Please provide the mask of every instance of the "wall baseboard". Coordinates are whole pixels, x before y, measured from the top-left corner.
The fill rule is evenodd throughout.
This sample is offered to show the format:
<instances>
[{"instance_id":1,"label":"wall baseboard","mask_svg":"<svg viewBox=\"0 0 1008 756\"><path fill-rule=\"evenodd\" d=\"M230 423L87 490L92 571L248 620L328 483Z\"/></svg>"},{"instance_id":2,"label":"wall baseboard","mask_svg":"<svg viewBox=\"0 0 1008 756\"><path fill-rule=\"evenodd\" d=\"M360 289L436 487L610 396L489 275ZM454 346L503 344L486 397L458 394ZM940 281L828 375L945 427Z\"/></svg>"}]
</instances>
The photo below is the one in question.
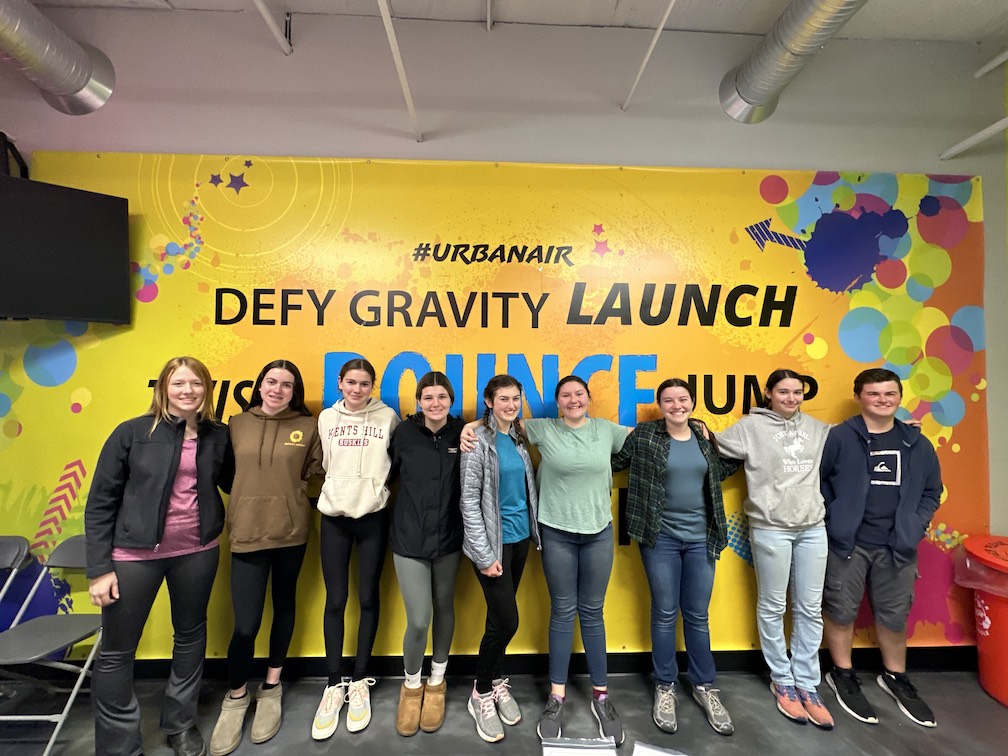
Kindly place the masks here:
<instances>
[{"instance_id":1,"label":"wall baseboard","mask_svg":"<svg viewBox=\"0 0 1008 756\"><path fill-rule=\"evenodd\" d=\"M950 646L946 647L917 647L908 649L908 667L909 671L977 671L977 652L975 646ZM759 650L714 652L718 672L766 673L766 666ZM652 669L650 652L609 653L608 668L610 673L649 673ZM548 672L548 656L544 654L510 654L507 658L508 674L546 676ZM284 679L326 676L325 659L321 657L303 657L288 660L284 668ZM374 656L368 673L382 677L397 677L403 674L402 657ZM135 671L136 678L166 678L169 673L170 660L137 660ZM855 668L868 671L882 669L881 656L878 648L856 648L853 654ZM476 655L459 655L450 657L449 670L451 675L472 676L475 672ZM227 679L227 661L219 659L206 659L203 678L215 680ZM571 655L570 674L588 674L584 653ZM253 678L265 675L265 659L256 659ZM831 668L828 651L822 650L820 654L823 670ZM679 668L686 670L687 662L685 652L679 651ZM345 668L350 669L351 660L345 659Z\"/></svg>"}]
</instances>

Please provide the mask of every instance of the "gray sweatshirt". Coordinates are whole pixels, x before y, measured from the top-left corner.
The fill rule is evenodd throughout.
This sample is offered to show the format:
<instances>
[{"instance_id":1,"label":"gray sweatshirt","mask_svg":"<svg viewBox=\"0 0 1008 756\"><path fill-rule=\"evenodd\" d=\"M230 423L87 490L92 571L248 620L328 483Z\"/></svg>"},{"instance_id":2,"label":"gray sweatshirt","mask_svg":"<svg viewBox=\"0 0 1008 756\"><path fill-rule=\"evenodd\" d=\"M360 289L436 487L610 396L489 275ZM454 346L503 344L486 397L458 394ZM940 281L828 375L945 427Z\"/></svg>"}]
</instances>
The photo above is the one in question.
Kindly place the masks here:
<instances>
[{"instance_id":1,"label":"gray sweatshirt","mask_svg":"<svg viewBox=\"0 0 1008 756\"><path fill-rule=\"evenodd\" d=\"M825 512L824 501L820 488L819 469L829 425L799 412L787 420L769 409L757 408L716 437L720 452L723 456L743 460L747 486L744 510L752 526L778 530L797 530L823 523Z\"/></svg>"}]
</instances>

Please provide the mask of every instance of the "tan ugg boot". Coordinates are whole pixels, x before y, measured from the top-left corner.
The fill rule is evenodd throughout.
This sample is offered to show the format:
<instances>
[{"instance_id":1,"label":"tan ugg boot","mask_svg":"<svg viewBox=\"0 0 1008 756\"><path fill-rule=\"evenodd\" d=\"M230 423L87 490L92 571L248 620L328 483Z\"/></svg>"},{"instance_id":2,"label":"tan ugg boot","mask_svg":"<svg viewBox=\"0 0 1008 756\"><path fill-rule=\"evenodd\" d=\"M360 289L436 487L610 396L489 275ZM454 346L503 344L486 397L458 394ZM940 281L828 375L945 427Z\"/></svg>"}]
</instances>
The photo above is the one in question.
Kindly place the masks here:
<instances>
[{"instance_id":1,"label":"tan ugg boot","mask_svg":"<svg viewBox=\"0 0 1008 756\"><path fill-rule=\"evenodd\" d=\"M275 687L266 690L261 683L256 692L256 708L251 731L251 741L257 744L265 742L272 738L279 730L282 719L282 685L278 683Z\"/></svg>"},{"instance_id":2,"label":"tan ugg boot","mask_svg":"<svg viewBox=\"0 0 1008 756\"><path fill-rule=\"evenodd\" d=\"M420 728L426 732L435 732L442 726L445 716L445 703L446 681L442 680L438 685L425 684L422 710L420 716Z\"/></svg>"},{"instance_id":3,"label":"tan ugg boot","mask_svg":"<svg viewBox=\"0 0 1008 756\"><path fill-rule=\"evenodd\" d=\"M225 695L221 708L221 712L213 731L210 744L210 752L212 756L225 756L235 750L241 742L243 731L244 719L251 701L251 697L247 690L243 697L236 699L230 697L230 693Z\"/></svg>"},{"instance_id":4,"label":"tan ugg boot","mask_svg":"<svg viewBox=\"0 0 1008 756\"><path fill-rule=\"evenodd\" d=\"M396 731L403 736L412 736L417 732L420 724L422 702L424 695L424 687L408 688L404 682L401 687L396 723Z\"/></svg>"}]
</instances>

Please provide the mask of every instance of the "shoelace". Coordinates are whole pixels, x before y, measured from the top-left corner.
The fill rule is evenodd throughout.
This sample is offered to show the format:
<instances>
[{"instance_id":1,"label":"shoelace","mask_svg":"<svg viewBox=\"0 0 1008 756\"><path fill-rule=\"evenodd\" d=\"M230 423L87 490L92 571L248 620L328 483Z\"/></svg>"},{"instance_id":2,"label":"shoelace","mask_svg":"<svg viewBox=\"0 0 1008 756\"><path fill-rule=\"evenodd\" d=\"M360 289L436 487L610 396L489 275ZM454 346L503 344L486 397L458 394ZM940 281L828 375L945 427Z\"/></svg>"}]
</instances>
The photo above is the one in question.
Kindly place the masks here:
<instances>
[{"instance_id":1,"label":"shoelace","mask_svg":"<svg viewBox=\"0 0 1008 756\"><path fill-rule=\"evenodd\" d=\"M896 676L891 676L890 678L900 690L904 696L910 699L918 699L919 697L918 693L914 685L907 679L902 679Z\"/></svg>"},{"instance_id":2,"label":"shoelace","mask_svg":"<svg viewBox=\"0 0 1008 756\"><path fill-rule=\"evenodd\" d=\"M676 706L676 697L674 692L671 688L666 690L660 690L659 695L658 707L660 712L674 714Z\"/></svg>"},{"instance_id":3,"label":"shoelace","mask_svg":"<svg viewBox=\"0 0 1008 756\"><path fill-rule=\"evenodd\" d=\"M488 719L496 715L495 697L493 691L489 694L477 694L480 704L480 715L481 719Z\"/></svg>"},{"instance_id":4,"label":"shoelace","mask_svg":"<svg viewBox=\"0 0 1008 756\"><path fill-rule=\"evenodd\" d=\"M494 700L498 702L504 702L508 701L512 698L509 692L509 678L503 678L501 682L493 686L492 692Z\"/></svg>"},{"instance_id":5,"label":"shoelace","mask_svg":"<svg viewBox=\"0 0 1008 756\"><path fill-rule=\"evenodd\" d=\"M364 696L368 695L368 687L376 683L375 678L364 678L360 680L349 683L349 690L347 694L347 700L352 708L360 708L364 706Z\"/></svg>"},{"instance_id":6,"label":"shoelace","mask_svg":"<svg viewBox=\"0 0 1008 756\"><path fill-rule=\"evenodd\" d=\"M719 689L711 688L701 688L700 691L712 712L716 714L726 714L727 712L719 697Z\"/></svg>"},{"instance_id":7,"label":"shoelace","mask_svg":"<svg viewBox=\"0 0 1008 756\"><path fill-rule=\"evenodd\" d=\"M603 699L596 699L595 702L601 711L604 719L613 720L618 719L618 716L613 705L607 697Z\"/></svg>"},{"instance_id":8,"label":"shoelace","mask_svg":"<svg viewBox=\"0 0 1008 756\"><path fill-rule=\"evenodd\" d=\"M321 707L322 713L328 714L335 710L337 702L342 702L345 694L344 693L342 684L331 686L327 686L325 690Z\"/></svg>"},{"instance_id":9,"label":"shoelace","mask_svg":"<svg viewBox=\"0 0 1008 756\"><path fill-rule=\"evenodd\" d=\"M786 697L789 701L800 702L796 691L794 687L790 686L775 685L775 692L780 696Z\"/></svg>"},{"instance_id":10,"label":"shoelace","mask_svg":"<svg viewBox=\"0 0 1008 756\"><path fill-rule=\"evenodd\" d=\"M550 696L547 701L542 717L545 719L556 719L559 715L561 708L561 702L554 697Z\"/></svg>"}]
</instances>

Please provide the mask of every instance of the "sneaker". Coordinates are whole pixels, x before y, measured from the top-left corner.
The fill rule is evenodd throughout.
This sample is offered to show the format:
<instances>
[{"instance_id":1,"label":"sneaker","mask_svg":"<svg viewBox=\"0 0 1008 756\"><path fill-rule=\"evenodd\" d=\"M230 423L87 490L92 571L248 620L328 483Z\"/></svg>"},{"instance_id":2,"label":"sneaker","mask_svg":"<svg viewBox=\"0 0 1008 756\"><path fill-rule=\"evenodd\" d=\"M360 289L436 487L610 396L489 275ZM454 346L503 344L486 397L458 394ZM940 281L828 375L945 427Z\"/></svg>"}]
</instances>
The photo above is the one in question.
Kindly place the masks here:
<instances>
[{"instance_id":1,"label":"sneaker","mask_svg":"<svg viewBox=\"0 0 1008 756\"><path fill-rule=\"evenodd\" d=\"M933 713L926 703L921 699L915 687L905 673L892 673L886 672L877 677L877 684L896 701L901 712L917 724L927 727L936 727L937 723Z\"/></svg>"},{"instance_id":2,"label":"sneaker","mask_svg":"<svg viewBox=\"0 0 1008 756\"><path fill-rule=\"evenodd\" d=\"M503 723L509 725L516 725L521 719L521 711L516 701L511 695L509 691L509 678L497 679L493 681L493 695L497 710L498 716Z\"/></svg>"},{"instance_id":3,"label":"sneaker","mask_svg":"<svg viewBox=\"0 0 1008 756\"><path fill-rule=\"evenodd\" d=\"M878 719L873 708L861 690L860 681L853 669L845 670L834 668L826 677L826 682L834 692L838 702L843 710L859 721L870 724L878 724Z\"/></svg>"},{"instance_id":4,"label":"sneaker","mask_svg":"<svg viewBox=\"0 0 1008 756\"><path fill-rule=\"evenodd\" d=\"M652 715L653 720L657 727L666 732L675 733L677 729L677 697L674 684L663 685L658 683L655 687Z\"/></svg>"},{"instance_id":5,"label":"sneaker","mask_svg":"<svg viewBox=\"0 0 1008 756\"><path fill-rule=\"evenodd\" d=\"M537 726L537 733L541 739L553 739L560 738L562 734L565 701L551 693L547 699L544 709L539 718Z\"/></svg>"},{"instance_id":6,"label":"sneaker","mask_svg":"<svg viewBox=\"0 0 1008 756\"><path fill-rule=\"evenodd\" d=\"M591 711L599 726L600 737L604 738L609 737L613 738L617 746L622 744L625 736L619 716L610 700L607 694L600 699L593 696L591 703Z\"/></svg>"},{"instance_id":7,"label":"sneaker","mask_svg":"<svg viewBox=\"0 0 1008 756\"><path fill-rule=\"evenodd\" d=\"M467 709L475 721L477 734L486 742L497 742L504 738L503 725L499 717L495 703L493 691L483 694L478 693L474 685L472 693L469 698Z\"/></svg>"},{"instance_id":8,"label":"sneaker","mask_svg":"<svg viewBox=\"0 0 1008 756\"><path fill-rule=\"evenodd\" d=\"M805 711L806 716L809 722L823 730L830 730L834 728L834 721L832 717L819 694L814 690L806 690L799 688L795 689Z\"/></svg>"},{"instance_id":9,"label":"sneaker","mask_svg":"<svg viewBox=\"0 0 1008 756\"><path fill-rule=\"evenodd\" d=\"M719 697L719 689L706 685L701 686L694 686L692 694L693 698L705 712L708 722L715 731L723 735L733 735L734 727L730 716Z\"/></svg>"},{"instance_id":10,"label":"sneaker","mask_svg":"<svg viewBox=\"0 0 1008 756\"><path fill-rule=\"evenodd\" d=\"M311 735L314 740L324 740L330 737L338 727L339 713L345 700L346 693L345 682L326 687L312 723Z\"/></svg>"},{"instance_id":11,"label":"sneaker","mask_svg":"<svg viewBox=\"0 0 1008 756\"><path fill-rule=\"evenodd\" d=\"M793 722L804 725L807 721L807 716L800 700L794 686L790 685L782 685L775 683L771 683L770 688L776 700L778 710L786 717Z\"/></svg>"},{"instance_id":12,"label":"sneaker","mask_svg":"<svg viewBox=\"0 0 1008 756\"><path fill-rule=\"evenodd\" d=\"M366 728L371 719L371 713L369 687L376 683L375 678L363 678L349 682L347 693L348 710L346 723L348 731L352 733L358 732Z\"/></svg>"}]
</instances>

